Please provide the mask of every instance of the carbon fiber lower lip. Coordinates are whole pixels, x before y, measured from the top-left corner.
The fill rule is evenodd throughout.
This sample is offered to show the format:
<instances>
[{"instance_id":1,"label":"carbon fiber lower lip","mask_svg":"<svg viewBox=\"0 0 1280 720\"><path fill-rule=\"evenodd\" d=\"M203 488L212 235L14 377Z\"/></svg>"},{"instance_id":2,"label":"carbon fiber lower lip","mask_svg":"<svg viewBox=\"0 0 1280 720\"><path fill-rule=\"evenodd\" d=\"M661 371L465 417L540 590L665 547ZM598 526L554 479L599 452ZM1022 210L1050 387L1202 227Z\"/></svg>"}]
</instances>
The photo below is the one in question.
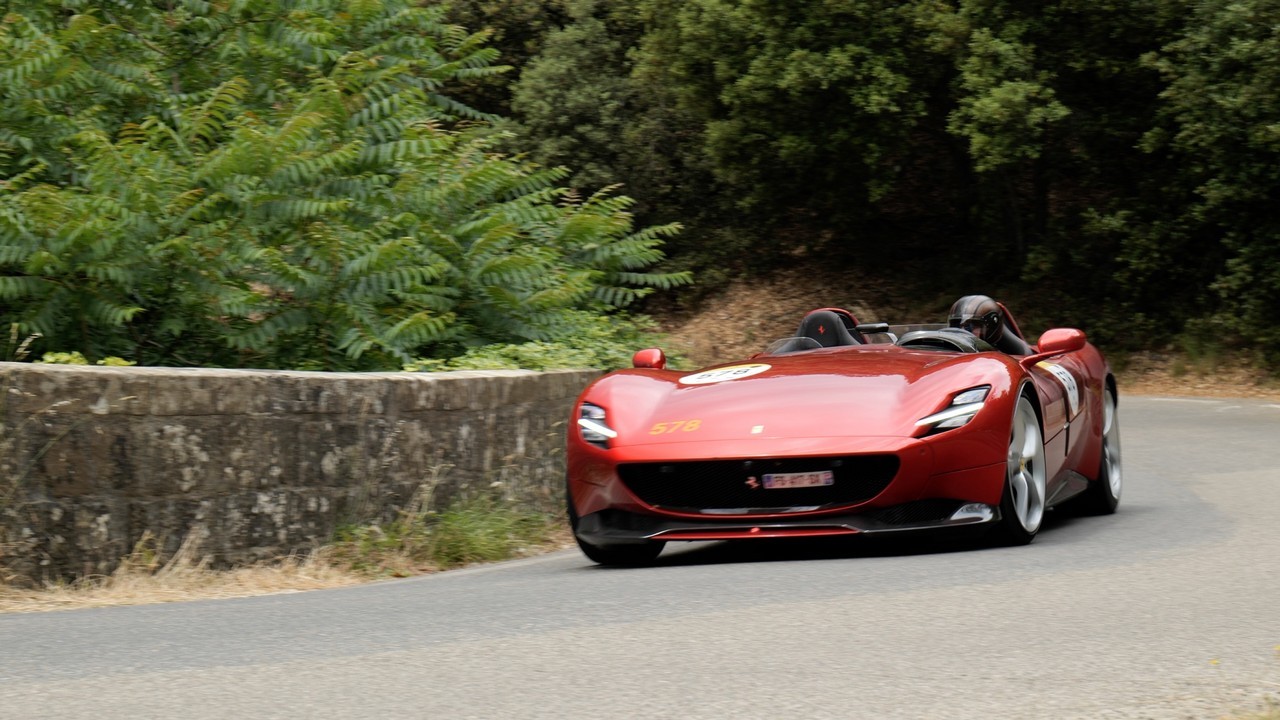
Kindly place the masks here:
<instances>
[{"instance_id":1,"label":"carbon fiber lower lip","mask_svg":"<svg viewBox=\"0 0 1280 720\"><path fill-rule=\"evenodd\" d=\"M735 527L697 528L664 530L646 537L653 540L686 540L719 539L711 536L732 535L730 539L759 537L814 536L818 535L877 534L920 531L981 524L994 521L996 517L987 518L970 517L959 519L950 519L907 525L890 525L877 522L869 518L856 517L848 518L837 524L827 523L811 525L786 524L768 525L747 525Z\"/></svg>"},{"instance_id":2,"label":"carbon fiber lower lip","mask_svg":"<svg viewBox=\"0 0 1280 720\"><path fill-rule=\"evenodd\" d=\"M830 536L861 534L885 534L954 528L995 522L1001 518L997 507L964 505L983 508L962 513L959 508L948 517L894 523L884 522L870 513L831 517L780 521L772 519L755 523L739 518L731 520L702 522L679 519L669 519L607 511L582 518L576 531L584 540L603 544L633 542L648 540L674 540L687 541Z\"/></svg>"}]
</instances>

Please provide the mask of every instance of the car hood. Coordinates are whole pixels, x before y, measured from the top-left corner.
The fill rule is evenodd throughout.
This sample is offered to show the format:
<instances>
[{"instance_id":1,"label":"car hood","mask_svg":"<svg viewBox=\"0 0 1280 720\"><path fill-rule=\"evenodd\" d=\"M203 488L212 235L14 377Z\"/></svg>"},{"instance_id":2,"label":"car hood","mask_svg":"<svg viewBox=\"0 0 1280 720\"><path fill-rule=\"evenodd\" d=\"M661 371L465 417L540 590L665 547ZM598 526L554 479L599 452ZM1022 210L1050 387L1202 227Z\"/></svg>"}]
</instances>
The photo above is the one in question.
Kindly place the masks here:
<instances>
[{"instance_id":1,"label":"car hood","mask_svg":"<svg viewBox=\"0 0 1280 720\"><path fill-rule=\"evenodd\" d=\"M1015 362L995 353L973 355L907 350L890 346L883 349L871 348L819 350L795 355L761 357L747 361L720 365L689 373L651 370L623 370L605 377L586 391L583 399L606 408L608 424L619 434L613 443L615 447L678 442L743 440L753 438L859 437L904 437L914 435L916 421L944 407L955 393L984 383L993 385L993 397L1008 390Z\"/></svg>"}]
</instances>

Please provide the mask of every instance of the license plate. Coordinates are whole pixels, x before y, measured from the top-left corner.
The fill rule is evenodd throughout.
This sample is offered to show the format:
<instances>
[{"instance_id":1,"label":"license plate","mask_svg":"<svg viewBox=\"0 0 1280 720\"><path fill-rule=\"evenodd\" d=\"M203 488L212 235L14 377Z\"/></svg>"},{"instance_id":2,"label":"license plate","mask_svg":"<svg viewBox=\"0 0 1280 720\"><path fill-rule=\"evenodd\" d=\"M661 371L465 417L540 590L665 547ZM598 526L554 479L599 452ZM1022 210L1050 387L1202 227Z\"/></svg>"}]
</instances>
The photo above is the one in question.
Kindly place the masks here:
<instances>
[{"instance_id":1,"label":"license plate","mask_svg":"<svg viewBox=\"0 0 1280 720\"><path fill-rule=\"evenodd\" d=\"M763 486L767 489L783 489L828 486L834 484L834 476L831 470L808 472L763 474Z\"/></svg>"}]
</instances>

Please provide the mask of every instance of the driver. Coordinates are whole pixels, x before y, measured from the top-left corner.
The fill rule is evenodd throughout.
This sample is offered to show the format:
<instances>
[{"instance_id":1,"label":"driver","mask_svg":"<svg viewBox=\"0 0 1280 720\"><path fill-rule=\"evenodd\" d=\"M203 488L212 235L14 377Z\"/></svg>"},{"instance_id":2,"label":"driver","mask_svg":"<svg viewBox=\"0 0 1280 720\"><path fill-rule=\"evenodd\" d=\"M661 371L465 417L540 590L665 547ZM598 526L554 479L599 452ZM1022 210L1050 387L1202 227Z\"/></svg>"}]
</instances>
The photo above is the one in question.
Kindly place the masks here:
<instances>
[{"instance_id":1,"label":"driver","mask_svg":"<svg viewBox=\"0 0 1280 720\"><path fill-rule=\"evenodd\" d=\"M959 298L951 307L948 320L948 327L964 329L1007 354L1026 355L1032 352L1030 346L1009 329L1002 306L990 297L983 295L970 295Z\"/></svg>"}]
</instances>

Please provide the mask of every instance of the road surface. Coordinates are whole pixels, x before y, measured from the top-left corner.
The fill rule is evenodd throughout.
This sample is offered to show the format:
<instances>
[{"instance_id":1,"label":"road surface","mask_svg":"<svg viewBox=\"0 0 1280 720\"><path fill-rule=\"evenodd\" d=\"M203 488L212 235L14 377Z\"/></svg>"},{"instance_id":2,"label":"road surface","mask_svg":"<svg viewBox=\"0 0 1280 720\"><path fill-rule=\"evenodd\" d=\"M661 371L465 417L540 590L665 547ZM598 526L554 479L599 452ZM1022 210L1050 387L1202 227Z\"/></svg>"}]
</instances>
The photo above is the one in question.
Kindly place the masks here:
<instances>
[{"instance_id":1,"label":"road surface","mask_svg":"<svg viewBox=\"0 0 1280 720\"><path fill-rule=\"evenodd\" d=\"M1125 487L1119 513L1106 517L1051 517L1036 542L1025 548L987 548L967 541L699 544L668 548L655 568L599 569L574 552L356 588L232 600L0 616L0 719L23 718L683 718L1144 718L1209 718L1261 708L1268 695L1280 696L1280 403L1252 400L1191 400L1121 397Z\"/></svg>"}]
</instances>

